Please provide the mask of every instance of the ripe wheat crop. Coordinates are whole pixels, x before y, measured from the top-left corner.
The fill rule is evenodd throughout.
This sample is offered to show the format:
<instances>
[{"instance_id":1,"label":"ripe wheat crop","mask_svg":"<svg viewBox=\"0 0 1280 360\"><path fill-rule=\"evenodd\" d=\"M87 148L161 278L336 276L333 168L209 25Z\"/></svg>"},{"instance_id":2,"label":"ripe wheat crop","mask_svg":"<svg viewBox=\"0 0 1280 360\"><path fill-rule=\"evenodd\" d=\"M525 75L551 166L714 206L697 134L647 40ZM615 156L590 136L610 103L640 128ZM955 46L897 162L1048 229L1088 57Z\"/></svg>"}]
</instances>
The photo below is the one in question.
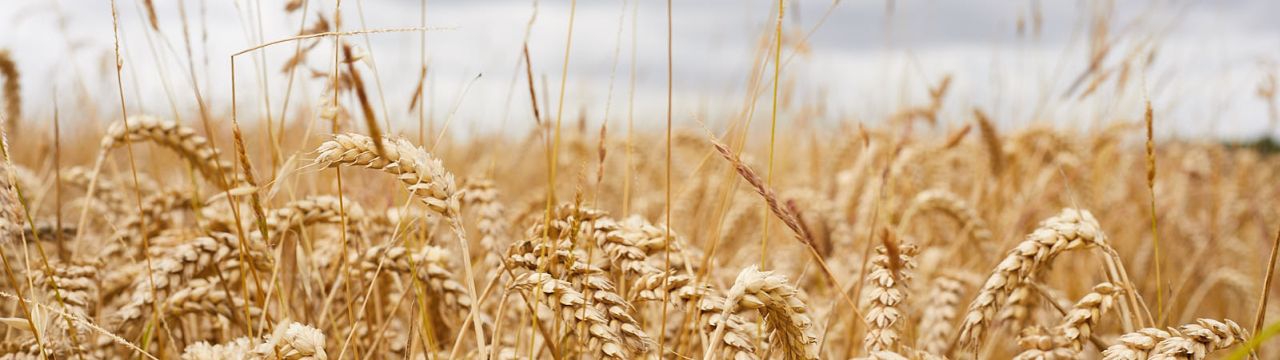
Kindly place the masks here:
<instances>
[{"instance_id":1,"label":"ripe wheat crop","mask_svg":"<svg viewBox=\"0 0 1280 360\"><path fill-rule=\"evenodd\" d=\"M1265 326L1280 319L1280 308L1269 298L1280 225L1280 158L1268 146L1236 146L1217 139L1156 138L1160 112L1135 99L1089 100L1101 81L1128 90L1128 69L1089 69L1063 106L1098 107L1099 127L1017 122L998 109L980 106L957 87L967 74L948 74L928 88L926 105L901 104L882 120L835 115L798 103L784 54L808 48L783 28L785 7L760 46L744 112L684 115L669 108L665 127L623 123L617 106L564 123L564 92L549 92L525 43L509 97L528 102L532 114L509 115L533 125L527 132L456 130L493 119L449 118L426 127L424 79L419 78L407 115L388 110L381 80L404 76L379 72L359 44L362 36L430 29L351 30L352 9L318 9L304 0L287 2L284 16L319 13L292 38L251 48L291 46L290 59L254 58L283 67L291 92L294 76L311 78L296 85L325 97L315 102L261 94L268 115L247 115L243 78L226 105L200 92L166 88L167 95L193 97L196 111L135 97L127 58L114 53L117 93L89 94L123 109L39 112L42 99L20 94L39 81L20 71L24 52L0 50L0 141L0 359L789 359L1207 359L1280 356ZM144 1L146 31L168 37L166 23L188 20L166 17L170 8ZM1098 68L1108 64L1106 36L1094 41ZM771 99L770 129L747 128L768 106ZM164 64L178 52L165 41Z\"/></svg>"}]
</instances>

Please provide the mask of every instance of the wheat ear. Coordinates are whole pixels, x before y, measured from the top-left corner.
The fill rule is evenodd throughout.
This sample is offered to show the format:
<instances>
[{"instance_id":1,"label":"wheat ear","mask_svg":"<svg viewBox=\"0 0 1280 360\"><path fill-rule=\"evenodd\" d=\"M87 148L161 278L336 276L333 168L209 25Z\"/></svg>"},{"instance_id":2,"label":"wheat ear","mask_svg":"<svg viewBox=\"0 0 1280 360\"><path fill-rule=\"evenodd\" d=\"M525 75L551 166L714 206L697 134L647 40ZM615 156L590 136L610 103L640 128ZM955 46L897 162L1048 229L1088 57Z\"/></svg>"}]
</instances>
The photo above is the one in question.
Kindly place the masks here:
<instances>
[{"instance_id":1,"label":"wheat ear","mask_svg":"<svg viewBox=\"0 0 1280 360\"><path fill-rule=\"evenodd\" d=\"M454 175L445 169L441 161L422 148L415 146L403 139L394 140L383 138L380 147L370 137L357 134L340 134L318 146L315 163L325 167L344 166L360 166L384 171L394 175L429 208L447 218L462 251L466 287L470 298L478 299L475 284L468 241L460 212L460 200L455 187ZM478 349L485 349L485 336L474 309L468 316L472 322Z\"/></svg>"},{"instance_id":2,"label":"wheat ear","mask_svg":"<svg viewBox=\"0 0 1280 360\"><path fill-rule=\"evenodd\" d=\"M541 293L548 300L544 303L571 325L566 328L575 331L583 328L588 339L587 347L596 351L604 358L615 359L625 359L630 357L618 332L610 324L606 315L594 307L587 305L586 298L567 281L555 279L551 274L532 272L519 275L510 286L515 289Z\"/></svg>"},{"instance_id":3,"label":"wheat ear","mask_svg":"<svg viewBox=\"0 0 1280 360\"><path fill-rule=\"evenodd\" d=\"M902 233L909 228L915 218L922 213L933 210L939 211L959 222L962 228L966 230L973 239L980 243L986 243L991 239L992 234L986 222L980 217L975 209L957 195L949 191L938 189L931 189L918 194L903 213L898 226L898 233Z\"/></svg>"},{"instance_id":4,"label":"wheat ear","mask_svg":"<svg viewBox=\"0 0 1280 360\"><path fill-rule=\"evenodd\" d=\"M806 313L808 306L801 298L797 290L787 283L786 277L769 272L761 272L754 265L743 270L738 276L734 284L727 293L721 318L725 318L733 311L740 309L754 309L760 312L770 333L770 343L782 349L785 359L794 360L806 360L819 359L816 347L817 339L811 332L812 321ZM711 336L711 345L703 359L711 360L724 336L725 326L719 325Z\"/></svg>"},{"instance_id":5,"label":"wheat ear","mask_svg":"<svg viewBox=\"0 0 1280 360\"><path fill-rule=\"evenodd\" d=\"M485 249L485 261L495 268L501 266L501 255L504 249L509 245L508 230L509 226L506 216L506 208L499 198L500 193L493 181L488 179L479 179L466 182L463 193L463 203L475 209L476 218L476 228L481 235L480 243Z\"/></svg>"},{"instance_id":6,"label":"wheat ear","mask_svg":"<svg viewBox=\"0 0 1280 360\"><path fill-rule=\"evenodd\" d=\"M982 344L986 329L1000 308L1004 305L1011 294L1026 287L1063 252L1100 246L1106 246L1106 238L1093 216L1088 211L1073 209L1065 209L1062 213L1045 221L1022 242L1009 252L1007 256L998 264L969 306L959 333L960 343L972 349Z\"/></svg>"},{"instance_id":7,"label":"wheat ear","mask_svg":"<svg viewBox=\"0 0 1280 360\"><path fill-rule=\"evenodd\" d=\"M350 222L357 223L363 221L365 217L363 209L354 202L348 199L340 200L333 196L314 196L291 202L280 208L272 210L266 217L266 221L272 246L277 245L286 233L292 230L297 230L309 225L318 223L337 224L341 222L344 211L339 204L348 205L345 214Z\"/></svg>"},{"instance_id":8,"label":"wheat ear","mask_svg":"<svg viewBox=\"0 0 1280 360\"><path fill-rule=\"evenodd\" d=\"M239 186L242 182L230 163L221 159L221 155L204 136L197 135L196 130L173 121L164 121L155 117L143 115L129 116L127 129L124 121L113 123L101 141L101 148L105 151L121 146L128 142L149 141L170 149L188 161L207 178L212 180L217 185L232 188Z\"/></svg>"},{"instance_id":9,"label":"wheat ear","mask_svg":"<svg viewBox=\"0 0 1280 360\"><path fill-rule=\"evenodd\" d=\"M1038 359L1069 358L1077 357L1084 348L1084 343L1092 334L1092 329L1101 321L1101 315L1114 306L1122 291L1119 287L1108 283L1102 283L1095 286L1091 292L1080 299L1066 315L1062 322L1049 333L1038 326L1030 328L1022 334L1019 343L1024 349L1015 359L1025 360Z\"/></svg>"},{"instance_id":10,"label":"wheat ear","mask_svg":"<svg viewBox=\"0 0 1280 360\"><path fill-rule=\"evenodd\" d=\"M890 254L884 246L876 248L878 255L873 259L871 271L867 277L868 290L863 297L869 305L865 319L869 326L864 339L864 348L868 353L899 350L899 333L905 319L899 306L905 301L908 294L907 283L911 277L909 270L915 267L914 258L916 247L909 245L903 245L897 254ZM890 256L897 255L900 268L895 271L891 266Z\"/></svg>"},{"instance_id":11,"label":"wheat ear","mask_svg":"<svg viewBox=\"0 0 1280 360\"><path fill-rule=\"evenodd\" d=\"M1232 320L1219 321L1210 319L1198 319L1195 323L1185 324L1178 328L1174 335L1158 343L1153 350L1149 359L1153 360L1204 359L1210 352L1229 348L1238 344L1246 342L1249 336L1247 332Z\"/></svg>"},{"instance_id":12,"label":"wheat ear","mask_svg":"<svg viewBox=\"0 0 1280 360\"><path fill-rule=\"evenodd\" d=\"M354 271L359 271L366 280L372 280L380 263L382 271L391 273L408 274L416 267L418 277L434 295L443 298L445 305L453 308L449 310L469 311L472 305L472 300L467 293L464 285L458 281L449 269L448 260L452 257L448 251L440 247L427 246L416 252L411 253L409 249L397 246L393 247L380 245L371 247L360 254L353 254Z\"/></svg>"},{"instance_id":13,"label":"wheat ear","mask_svg":"<svg viewBox=\"0 0 1280 360\"><path fill-rule=\"evenodd\" d=\"M20 74L15 63L12 58L11 53L7 50L0 50L0 77L4 78L3 86L4 100L4 113L7 119L10 128L8 130L10 135L17 135L21 117L21 107L22 107Z\"/></svg>"},{"instance_id":14,"label":"wheat ear","mask_svg":"<svg viewBox=\"0 0 1280 360\"><path fill-rule=\"evenodd\" d=\"M946 275L941 275L935 278L926 304L923 309L918 329L918 338L916 342L916 347L927 353L937 355L947 354L951 347L950 341L959 310L962 295L966 287L966 283L962 278Z\"/></svg>"}]
</instances>

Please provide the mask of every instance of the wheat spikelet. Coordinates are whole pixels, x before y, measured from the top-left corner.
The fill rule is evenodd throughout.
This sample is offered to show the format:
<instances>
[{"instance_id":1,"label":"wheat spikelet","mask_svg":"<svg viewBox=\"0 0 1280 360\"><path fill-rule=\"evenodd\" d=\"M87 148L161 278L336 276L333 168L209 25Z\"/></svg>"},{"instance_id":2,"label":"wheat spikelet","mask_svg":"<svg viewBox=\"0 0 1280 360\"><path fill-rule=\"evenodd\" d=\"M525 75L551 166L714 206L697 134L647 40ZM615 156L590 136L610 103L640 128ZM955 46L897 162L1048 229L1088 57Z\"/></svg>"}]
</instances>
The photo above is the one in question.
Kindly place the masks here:
<instances>
[{"instance_id":1,"label":"wheat spikelet","mask_svg":"<svg viewBox=\"0 0 1280 360\"><path fill-rule=\"evenodd\" d=\"M277 325L274 332L265 338L262 343L257 345L252 351L253 359L306 360L324 360L328 358L324 348L325 342L325 336L319 329L303 324L290 322L290 323Z\"/></svg>"},{"instance_id":2,"label":"wheat spikelet","mask_svg":"<svg viewBox=\"0 0 1280 360\"><path fill-rule=\"evenodd\" d=\"M770 344L782 349L785 359L817 359L816 337L810 333L811 321L807 314L807 306L795 289L788 284L785 276L760 271L752 265L742 271L726 295L722 317L737 309L758 310L765 319L765 323L770 333ZM724 325L717 327L712 337L712 345L707 354L708 358L713 355L724 335Z\"/></svg>"},{"instance_id":3,"label":"wheat spikelet","mask_svg":"<svg viewBox=\"0 0 1280 360\"><path fill-rule=\"evenodd\" d=\"M261 340L253 340L243 337L222 344L212 345L207 342L201 341L187 346L181 356L182 360L222 360L227 359L250 360L326 360L328 356L324 348L325 336L319 329L303 324L285 321L285 323L277 325L272 333L265 335Z\"/></svg>"},{"instance_id":4,"label":"wheat spikelet","mask_svg":"<svg viewBox=\"0 0 1280 360\"><path fill-rule=\"evenodd\" d=\"M1119 337L1116 344L1112 345L1102 352L1105 360L1138 360L1147 359L1156 345L1172 336L1168 331L1152 328L1145 328L1137 331L1125 334Z\"/></svg>"},{"instance_id":5,"label":"wheat spikelet","mask_svg":"<svg viewBox=\"0 0 1280 360\"><path fill-rule=\"evenodd\" d=\"M553 238L563 238L571 240L583 238L593 242L609 260L611 267L621 271L624 278L635 275L661 273L659 269L647 263L648 255L647 249L655 248L654 242L661 242L662 234L658 234L659 239L653 239L652 234L663 230L648 224L636 215L622 222L615 221L602 211L573 204L563 204L555 209L549 235ZM527 232L531 236L541 236L543 223L537 223Z\"/></svg>"},{"instance_id":6,"label":"wheat spikelet","mask_svg":"<svg viewBox=\"0 0 1280 360\"><path fill-rule=\"evenodd\" d=\"M603 250L613 266L620 270L625 274L624 278L632 276L642 276L647 274L662 273L660 269L648 263L648 253L642 243L647 242L652 243L651 230L661 230L644 221L636 215L620 223L608 218L604 218L593 221L592 225L595 231L594 237L598 247ZM659 239L663 238L662 234L658 234Z\"/></svg>"},{"instance_id":7,"label":"wheat spikelet","mask_svg":"<svg viewBox=\"0 0 1280 360\"><path fill-rule=\"evenodd\" d=\"M62 302L66 307L64 311L75 316L86 317L94 310L99 300L98 267L91 265L58 265L54 264L52 270L53 281L57 284L58 292ZM46 288L46 293L52 295L53 290L49 283L45 272L35 272L35 278L33 282Z\"/></svg>"},{"instance_id":8,"label":"wheat spikelet","mask_svg":"<svg viewBox=\"0 0 1280 360\"><path fill-rule=\"evenodd\" d=\"M907 285L911 278L910 270L916 266L913 259L917 249L910 245L903 245L897 254L892 254L883 246L877 248L878 255L873 259L871 271L867 277L868 290L864 296L864 301L869 304L865 319L869 326L864 339L864 350L869 353L898 350L902 322L906 321L899 306L905 301L908 294ZM890 256L898 255L901 268L896 271L890 267Z\"/></svg>"},{"instance_id":9,"label":"wheat spikelet","mask_svg":"<svg viewBox=\"0 0 1280 360\"><path fill-rule=\"evenodd\" d=\"M315 163L327 168L341 165L358 166L380 170L397 176L400 181L430 209L442 215L448 220L451 230L457 238L462 255L466 287L471 298L475 300L478 296L475 286L471 255L460 209L460 199L455 187L454 175L444 168L443 163L425 150L415 146L403 139L392 140L384 138L377 144L367 136L355 134L340 134L318 146ZM474 311L468 316L471 320L478 349L485 349L485 335Z\"/></svg>"},{"instance_id":10,"label":"wheat spikelet","mask_svg":"<svg viewBox=\"0 0 1280 360\"><path fill-rule=\"evenodd\" d=\"M104 152L123 145L127 142L150 141L170 149L188 161L207 178L213 180L216 185L234 188L242 183L241 177L233 171L231 163L221 159L221 155L204 136L198 135L196 130L173 121L166 121L151 116L139 115L130 117L127 122L122 121L111 124L101 142L101 147Z\"/></svg>"},{"instance_id":11,"label":"wheat spikelet","mask_svg":"<svg viewBox=\"0 0 1280 360\"><path fill-rule=\"evenodd\" d=\"M249 339L242 337L223 344L213 344L203 341L196 342L186 347L181 357L182 360L245 360L249 359L250 345Z\"/></svg>"},{"instance_id":12,"label":"wheat spikelet","mask_svg":"<svg viewBox=\"0 0 1280 360\"><path fill-rule=\"evenodd\" d=\"M95 200L105 205L106 209L96 212L105 214L118 213L124 213L129 206L128 197L129 192L117 182L107 178L99 177L95 185ZM77 166L62 171L61 177L64 184L81 189L88 189L92 181L92 170ZM92 204L80 204L80 206L87 206L99 204L96 202ZM83 198L79 201L89 201Z\"/></svg>"},{"instance_id":13,"label":"wheat spikelet","mask_svg":"<svg viewBox=\"0 0 1280 360\"><path fill-rule=\"evenodd\" d=\"M1046 329L1042 326L1037 325L1025 328L1020 332L1018 343L1024 350L1012 359L1019 360L1061 360L1076 359L1080 358L1080 352L1064 344L1065 339L1058 335L1052 334L1050 330Z\"/></svg>"},{"instance_id":14,"label":"wheat spikelet","mask_svg":"<svg viewBox=\"0 0 1280 360\"><path fill-rule=\"evenodd\" d=\"M1103 353L1105 360L1129 360L1150 359L1155 360L1192 359L1204 359L1213 351L1225 349L1244 342L1249 338L1248 333L1232 320L1198 319L1195 323L1185 324L1174 330L1166 331L1153 328L1146 328L1120 336L1118 343L1107 348Z\"/></svg>"},{"instance_id":15,"label":"wheat spikelet","mask_svg":"<svg viewBox=\"0 0 1280 360\"><path fill-rule=\"evenodd\" d=\"M142 200L140 211L130 212L124 219L122 224L113 236L119 238L128 239L130 244L135 244L143 238L153 238L161 231L172 227L174 221L172 212L183 207L189 207L192 203L188 194L174 191L165 191L151 194ZM130 248L125 251L132 251L136 249Z\"/></svg>"},{"instance_id":16,"label":"wheat spikelet","mask_svg":"<svg viewBox=\"0 0 1280 360\"><path fill-rule=\"evenodd\" d=\"M674 291L670 299L677 308L688 307L697 323L697 328L706 333L714 333L720 325L724 324L724 334L717 346L724 346L715 353L711 353L712 349L707 349L708 355L714 358L725 358L737 360L752 360L760 358L756 355L756 337L754 336L759 328L748 322L740 315L725 311L726 302L724 296L708 286L697 286L691 284L682 286L681 291ZM689 329L676 328L676 332L685 332ZM679 280L670 280L673 284ZM657 295L656 299L661 299L661 295ZM683 325L678 322L672 325Z\"/></svg>"},{"instance_id":17,"label":"wheat spikelet","mask_svg":"<svg viewBox=\"0 0 1280 360\"><path fill-rule=\"evenodd\" d=\"M1021 243L1014 248L995 268L969 306L962 323L959 336L962 344L974 348L981 344L985 335L984 331L1011 294L1035 280L1039 272L1050 266L1055 258L1063 252L1100 246L1106 246L1106 238L1090 212L1074 209L1065 209L1062 213L1045 221Z\"/></svg>"},{"instance_id":18,"label":"wheat spikelet","mask_svg":"<svg viewBox=\"0 0 1280 360\"><path fill-rule=\"evenodd\" d=\"M675 270L669 272L660 271L641 274L632 279L630 285L626 299L631 302L661 301L669 294L675 294L670 299L680 299L684 293L695 291L693 285L693 277Z\"/></svg>"},{"instance_id":19,"label":"wheat spikelet","mask_svg":"<svg viewBox=\"0 0 1280 360\"><path fill-rule=\"evenodd\" d=\"M90 265L75 265L51 264L49 272L39 271L32 272L32 282L40 289L37 304L52 304L53 308L40 307L33 310L32 319L45 343L45 354L56 357L67 357L84 356L88 350L83 340L93 338L92 329L83 319L92 318L91 314L95 313L98 300L97 268ZM27 342L23 351L30 354L39 354L39 346L33 342ZM28 326L27 322L23 320L16 325ZM26 327L22 329L32 331Z\"/></svg>"},{"instance_id":20,"label":"wheat spikelet","mask_svg":"<svg viewBox=\"0 0 1280 360\"><path fill-rule=\"evenodd\" d=\"M800 226L799 221L793 213L781 205L772 189L741 159L736 155L725 145L714 139L711 139L714 147L720 154L724 158L731 163L747 183L764 199L769 210L777 217L794 233L796 239L807 246L814 247L812 237Z\"/></svg>"},{"instance_id":21,"label":"wheat spikelet","mask_svg":"<svg viewBox=\"0 0 1280 360\"><path fill-rule=\"evenodd\" d=\"M548 234L550 238L572 243L576 239L584 238L595 243L609 260L612 267L622 272L619 279L645 282L642 288L632 287L632 294L644 293L648 296L661 296L662 292L681 289L681 283L688 283L676 278L677 284L667 284L668 288L662 289L662 279L672 279L657 266L650 264L648 254L663 249L664 229L649 224L638 217L633 217L621 222L615 221L602 211L570 204L564 204L556 209ZM584 286L588 288L596 286L596 290L614 293L613 285L596 270L565 252L558 251L562 263L570 265L566 275L572 277L585 277ZM540 238L543 232L543 223L534 223L527 233L530 238ZM618 306L622 313L630 312L626 300L619 301L610 295L612 306ZM526 252L522 255L526 268L535 269L539 267L529 265L529 258L538 251ZM635 322L627 318L620 318L625 323ZM558 249L565 249L571 246L563 246ZM529 242L526 246L535 246Z\"/></svg>"}]
</instances>

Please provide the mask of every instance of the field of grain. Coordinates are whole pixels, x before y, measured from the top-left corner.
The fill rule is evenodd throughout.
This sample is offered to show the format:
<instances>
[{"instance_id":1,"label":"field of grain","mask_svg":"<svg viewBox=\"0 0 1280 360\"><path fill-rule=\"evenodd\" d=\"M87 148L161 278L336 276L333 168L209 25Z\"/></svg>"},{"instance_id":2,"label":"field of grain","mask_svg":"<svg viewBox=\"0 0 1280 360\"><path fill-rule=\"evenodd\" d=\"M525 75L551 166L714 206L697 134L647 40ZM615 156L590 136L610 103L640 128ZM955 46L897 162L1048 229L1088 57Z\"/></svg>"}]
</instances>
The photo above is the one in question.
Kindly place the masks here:
<instances>
[{"instance_id":1,"label":"field of grain","mask_svg":"<svg viewBox=\"0 0 1280 360\"><path fill-rule=\"evenodd\" d=\"M309 75L315 96L272 118L241 114L257 100L207 104L198 86L163 90L198 102L195 112L137 113L137 94L125 88L128 66L115 46L111 91L96 94L107 114L75 120L77 101L62 100L63 113L33 114L22 107L58 99L22 98L20 88L41 80L16 70L22 51L0 51L3 102L0 192L0 359L1265 359L1280 356L1280 345L1266 341L1280 331L1280 304L1269 299L1280 236L1280 164L1269 141L1242 144L1211 137L1157 137L1166 116L1142 96L1125 98L1089 126L1001 121L951 88L953 73L924 80L923 103L903 104L883 119L843 118L797 102L780 62L803 41L783 43L783 7L760 41L757 64L742 110L713 118L672 112L670 95L660 124L640 125L621 112L564 117L564 80L538 83L526 41L511 88L530 113L513 115L532 130L457 135L446 130L469 119L424 119L421 75L405 118L388 119L380 81L397 77L370 68L358 44L366 33L343 28L334 8L315 8L297 37L258 45L294 48L293 58L260 58L271 68L283 67L278 83ZM1088 67L1064 103L1091 106L1096 88L1144 89L1146 80L1100 61ZM608 97L626 98L626 71L615 64ZM1095 28L1092 50L1100 60L1117 41ZM270 2L296 17L308 1ZM1257 88L1257 96L1274 104L1275 79ZM151 1L139 1L156 33L162 36ZM566 48L564 65L538 71L572 76ZM414 34L426 28L374 30Z\"/></svg>"}]
</instances>

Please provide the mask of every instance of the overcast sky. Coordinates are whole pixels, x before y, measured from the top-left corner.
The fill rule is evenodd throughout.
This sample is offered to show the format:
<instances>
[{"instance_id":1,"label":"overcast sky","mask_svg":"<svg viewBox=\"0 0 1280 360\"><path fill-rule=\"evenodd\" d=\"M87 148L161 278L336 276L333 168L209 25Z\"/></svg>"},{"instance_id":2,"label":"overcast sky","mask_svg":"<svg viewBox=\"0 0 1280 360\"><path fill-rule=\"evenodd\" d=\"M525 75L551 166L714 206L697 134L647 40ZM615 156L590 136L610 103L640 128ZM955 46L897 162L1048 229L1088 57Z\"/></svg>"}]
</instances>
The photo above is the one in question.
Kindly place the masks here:
<instances>
[{"instance_id":1,"label":"overcast sky","mask_svg":"<svg viewBox=\"0 0 1280 360\"><path fill-rule=\"evenodd\" d=\"M1089 62L1089 29L1104 1L919 0L907 1L844 1L834 5L824 1L790 1L784 27L789 34L782 77L794 96L784 121L793 121L802 104L822 104L826 115L809 118L820 123L854 120L876 122L905 105L923 103L927 87L948 73L955 78L942 121L963 123L974 106L986 109L1005 126L1048 120L1069 128L1095 126L1098 120L1139 118L1144 95L1152 99L1167 134L1254 137L1269 133L1267 106L1254 94L1265 73L1280 71L1280 2L1272 0L1193 1L1116 0L1108 21L1114 49L1102 64L1117 75L1125 57L1136 49L1155 49L1154 61L1149 67L1134 59L1125 89L1116 87L1116 75L1100 86L1097 95L1080 101L1070 87ZM427 9L426 55L429 66L429 110L442 119L455 107L459 133L528 128L531 121L523 69L516 67L526 25L536 10L533 1L467 1L430 0ZM577 3L564 106L565 119L576 119L582 110L594 122L626 119L633 43L636 75L634 113L637 126L662 123L666 97L666 2L651 0L591 0ZM83 91L107 110L116 103L111 12L109 0L6 0L14 5L0 7L0 47L14 51L23 77L28 119L51 113L50 95L57 87L60 104L74 104ZM675 121L694 127L700 113L711 123L722 122L741 107L760 44L768 39L776 2L769 0L674 0ZM125 64L125 96L132 112L193 114L192 91L177 0L156 1L160 33L150 32L140 0L118 0ZM284 13L284 0L185 0L199 80L216 114L229 113L231 87L228 55L258 43L296 34L303 13ZM421 39L419 33L388 33L347 39L372 54L385 95L380 97L369 65L362 65L380 115L383 100L396 130L409 132L417 117L406 110L419 71ZM571 7L569 0L539 1L528 44L539 89L544 78L553 105L558 95ZM345 0L343 30L420 26L422 13L420 0ZM254 56L237 60L237 103L246 119L260 114L263 104ZM287 84L279 70L292 53L292 45L275 45L264 52L272 112L278 114ZM294 104L318 102L322 85L308 76L295 87ZM311 0L307 23L319 13L332 14L333 0ZM795 42L817 25L830 8L830 15L812 34L803 52L791 58ZM320 70L332 44L321 44L310 64ZM252 26L260 16L263 26L261 37ZM201 28L208 28L207 45L201 42ZM1042 20L1037 33L1033 19L1038 11Z\"/></svg>"}]
</instances>

